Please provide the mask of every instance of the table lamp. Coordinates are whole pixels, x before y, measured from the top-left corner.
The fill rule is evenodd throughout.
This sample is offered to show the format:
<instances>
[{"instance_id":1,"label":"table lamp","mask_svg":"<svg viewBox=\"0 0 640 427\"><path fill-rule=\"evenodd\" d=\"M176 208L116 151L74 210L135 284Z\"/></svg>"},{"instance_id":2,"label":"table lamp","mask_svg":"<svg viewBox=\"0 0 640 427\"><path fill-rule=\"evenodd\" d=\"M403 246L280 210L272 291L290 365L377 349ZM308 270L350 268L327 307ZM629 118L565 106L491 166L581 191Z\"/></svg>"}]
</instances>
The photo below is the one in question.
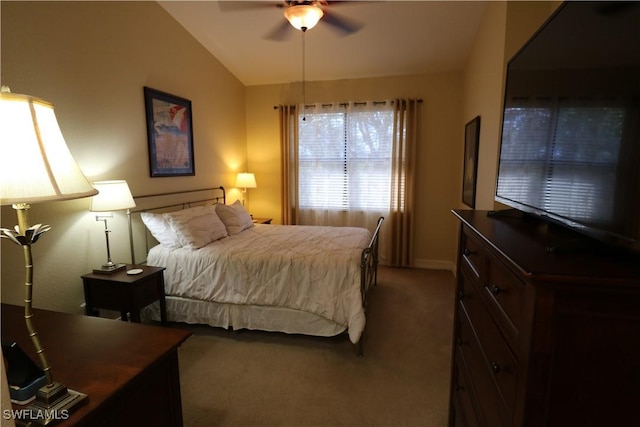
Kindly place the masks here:
<instances>
[{"instance_id":1,"label":"table lamp","mask_svg":"<svg viewBox=\"0 0 640 427\"><path fill-rule=\"evenodd\" d=\"M243 188L242 204L244 205L245 201L245 196L248 188L257 188L256 180L253 173L238 173L236 180L235 187L239 188Z\"/></svg>"},{"instance_id":2,"label":"table lamp","mask_svg":"<svg viewBox=\"0 0 640 427\"><path fill-rule=\"evenodd\" d=\"M53 380L51 368L35 328L32 309L33 283L33 263L31 247L51 226L41 224L30 226L28 212L31 203L74 199L91 196L97 193L77 165L67 146L60 129L51 103L26 95L12 94L6 86L0 90L0 152L4 155L0 172L0 204L11 205L16 210L18 225L13 229L0 228L0 237L6 238L22 247L25 265L25 288L24 311L25 324L46 378L46 384L35 391L35 399L23 414L33 414L32 425L42 425L50 423L53 418L85 401L88 395L68 389L65 385Z\"/></svg>"},{"instance_id":3,"label":"table lamp","mask_svg":"<svg viewBox=\"0 0 640 427\"><path fill-rule=\"evenodd\" d=\"M110 252L109 235L110 231L107 224L107 219L113 217L113 211L128 209L136 206L126 180L110 180L108 181L98 181L93 183L93 186L100 192L95 196L91 198L90 212L100 212L96 216L96 221L103 221L105 228L105 234L107 254L107 261L98 269L93 269L93 273L108 274L124 269L127 264L117 264L112 261Z\"/></svg>"}]
</instances>

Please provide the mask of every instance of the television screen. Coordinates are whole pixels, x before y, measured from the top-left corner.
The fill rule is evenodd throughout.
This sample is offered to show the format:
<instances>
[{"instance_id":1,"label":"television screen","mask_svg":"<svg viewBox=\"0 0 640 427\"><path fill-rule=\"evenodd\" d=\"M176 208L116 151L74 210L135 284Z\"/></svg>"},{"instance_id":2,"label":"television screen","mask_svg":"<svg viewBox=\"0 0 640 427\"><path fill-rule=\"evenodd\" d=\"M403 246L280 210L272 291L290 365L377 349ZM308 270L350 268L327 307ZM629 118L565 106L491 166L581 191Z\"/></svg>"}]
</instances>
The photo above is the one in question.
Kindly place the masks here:
<instances>
[{"instance_id":1,"label":"television screen","mask_svg":"<svg viewBox=\"0 0 640 427\"><path fill-rule=\"evenodd\" d=\"M566 2L558 10L508 63L504 105L500 158L496 191L496 200L511 207L545 217L596 237L635 250L640 250L640 2Z\"/></svg>"}]
</instances>

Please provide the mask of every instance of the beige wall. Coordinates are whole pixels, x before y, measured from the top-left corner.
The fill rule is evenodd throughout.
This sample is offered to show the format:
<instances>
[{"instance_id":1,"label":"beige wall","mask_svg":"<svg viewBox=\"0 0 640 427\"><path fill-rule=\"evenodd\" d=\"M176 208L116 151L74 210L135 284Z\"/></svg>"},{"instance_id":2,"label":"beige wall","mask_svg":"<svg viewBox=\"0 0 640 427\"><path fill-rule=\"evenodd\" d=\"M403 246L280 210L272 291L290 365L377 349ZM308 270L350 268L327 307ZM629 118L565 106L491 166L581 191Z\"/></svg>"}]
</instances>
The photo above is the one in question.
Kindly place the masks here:
<instances>
[{"instance_id":1,"label":"beige wall","mask_svg":"<svg viewBox=\"0 0 640 427\"><path fill-rule=\"evenodd\" d=\"M247 206L255 216L269 216L280 222L280 156L276 104L301 102L300 84L245 87L154 2L1 2L2 36L1 81L17 93L27 93L55 103L57 116L69 147L89 179L126 179L135 195L221 185L232 188L236 171L248 170L256 174L259 188L249 190ZM423 99L418 164L415 264L422 267L452 268L455 259L457 225L449 210L460 207L464 124L478 114L482 117L477 206L482 209L492 208L499 140L504 66L508 57L522 44L559 2L488 2L483 22L465 70L440 74L308 83L307 102L384 99L394 97L418 97ZM35 267L35 306L76 313L84 300L80 276L105 261L104 229L88 211L89 199L39 204L31 208L32 223L45 222L54 226L34 247ZM192 100L197 176L174 178L149 178L142 86L148 86ZM22 303L23 264L20 249L3 238L1 282L3 302ZM117 215L110 223L113 258L117 261L129 260L125 215ZM16 216L10 207L2 207L2 227L13 227ZM234 189L229 195L231 201L240 196Z\"/></svg>"},{"instance_id":2,"label":"beige wall","mask_svg":"<svg viewBox=\"0 0 640 427\"><path fill-rule=\"evenodd\" d=\"M231 188L236 172L246 164L244 86L232 75L155 2L1 2L2 56L1 81L15 92L37 96L54 103L57 117L70 150L90 180L126 179L134 195L222 185ZM37 204L31 208L31 223L46 222L54 227L34 245L35 283L35 306L77 313L84 298L80 276L101 264L106 258L103 224L88 212L89 199ZM149 178L143 89L148 86L192 100L196 177ZM21 249L2 238L2 302L22 303L24 275ZM116 212L116 218L110 222L113 261L130 261L125 214ZM11 207L2 206L1 227L13 227L17 220ZM28 168L28 159L10 159L23 161ZM237 192L231 192L230 197L238 197Z\"/></svg>"}]
</instances>

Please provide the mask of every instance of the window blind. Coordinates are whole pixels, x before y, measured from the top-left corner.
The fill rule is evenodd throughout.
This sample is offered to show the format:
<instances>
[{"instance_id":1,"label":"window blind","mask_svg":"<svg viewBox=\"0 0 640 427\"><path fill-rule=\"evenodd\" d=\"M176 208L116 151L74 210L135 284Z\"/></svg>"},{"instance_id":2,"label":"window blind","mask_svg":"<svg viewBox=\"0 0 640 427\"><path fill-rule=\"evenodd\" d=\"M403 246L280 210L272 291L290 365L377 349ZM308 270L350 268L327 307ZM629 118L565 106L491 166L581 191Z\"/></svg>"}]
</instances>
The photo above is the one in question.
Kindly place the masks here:
<instances>
[{"instance_id":1,"label":"window blind","mask_svg":"<svg viewBox=\"0 0 640 427\"><path fill-rule=\"evenodd\" d=\"M299 117L298 177L299 187L299 208L339 210L362 210L367 211L388 209L391 195L391 166L393 135L393 107L387 103L359 103L355 104L332 106L319 106L305 112L304 117Z\"/></svg>"}]
</instances>

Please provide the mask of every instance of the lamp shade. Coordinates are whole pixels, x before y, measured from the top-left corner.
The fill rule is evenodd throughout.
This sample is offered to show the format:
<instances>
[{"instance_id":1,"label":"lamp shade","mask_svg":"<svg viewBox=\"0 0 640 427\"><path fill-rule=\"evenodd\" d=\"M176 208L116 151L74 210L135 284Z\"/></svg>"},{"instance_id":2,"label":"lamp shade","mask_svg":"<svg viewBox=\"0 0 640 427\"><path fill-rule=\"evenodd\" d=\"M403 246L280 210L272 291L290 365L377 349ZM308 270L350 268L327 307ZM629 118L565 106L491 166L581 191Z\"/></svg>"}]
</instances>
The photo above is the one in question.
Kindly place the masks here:
<instances>
[{"instance_id":1,"label":"lamp shade","mask_svg":"<svg viewBox=\"0 0 640 427\"><path fill-rule=\"evenodd\" d=\"M4 205L11 204L72 199L91 196L97 193L82 172L69 151L60 129L51 103L27 95L13 94L3 87L0 93L0 150L3 158L0 170L0 203Z\"/></svg>"},{"instance_id":2,"label":"lamp shade","mask_svg":"<svg viewBox=\"0 0 640 427\"><path fill-rule=\"evenodd\" d=\"M95 212L108 212L132 208L136 206L126 180L111 180L107 181L98 181L93 183L94 187L100 192L91 199L90 211Z\"/></svg>"},{"instance_id":3,"label":"lamp shade","mask_svg":"<svg viewBox=\"0 0 640 427\"><path fill-rule=\"evenodd\" d=\"M306 30L313 28L323 16L323 11L319 6L299 4L301 5L297 5L291 6L285 9L284 14L286 18L295 29L302 30L303 28Z\"/></svg>"},{"instance_id":4,"label":"lamp shade","mask_svg":"<svg viewBox=\"0 0 640 427\"><path fill-rule=\"evenodd\" d=\"M235 186L239 188L257 188L256 180L254 174L252 173L238 173L236 181Z\"/></svg>"}]
</instances>

